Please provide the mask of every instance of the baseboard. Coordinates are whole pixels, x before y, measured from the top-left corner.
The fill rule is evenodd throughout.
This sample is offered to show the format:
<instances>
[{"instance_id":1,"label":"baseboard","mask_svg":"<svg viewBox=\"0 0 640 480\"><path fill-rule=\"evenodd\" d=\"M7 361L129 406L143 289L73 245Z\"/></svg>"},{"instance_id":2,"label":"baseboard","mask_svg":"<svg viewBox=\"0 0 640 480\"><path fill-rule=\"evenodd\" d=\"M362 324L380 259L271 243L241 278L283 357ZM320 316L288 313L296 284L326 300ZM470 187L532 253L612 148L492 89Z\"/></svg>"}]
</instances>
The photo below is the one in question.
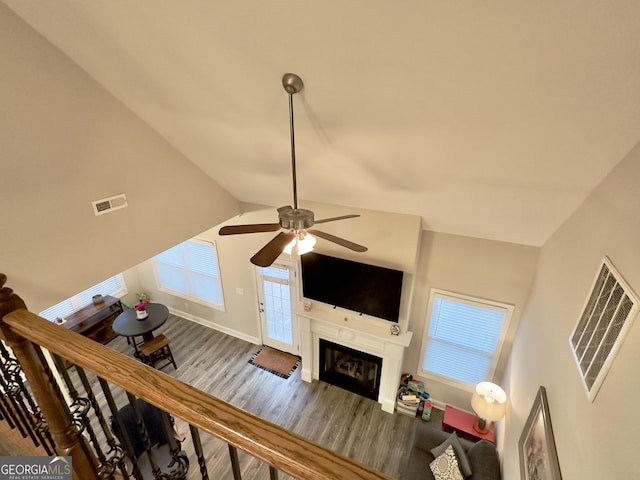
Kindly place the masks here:
<instances>
[{"instance_id":1,"label":"baseboard","mask_svg":"<svg viewBox=\"0 0 640 480\"><path fill-rule=\"evenodd\" d=\"M233 329L212 322L174 308L169 307L170 313L203 326L216 330L220 332L240 339L256 345L261 345L261 340L257 337L251 336Z\"/></svg>"},{"instance_id":2,"label":"baseboard","mask_svg":"<svg viewBox=\"0 0 640 480\"><path fill-rule=\"evenodd\" d=\"M429 398L433 406L434 407L440 410L444 411L447 404L444 402L431 398Z\"/></svg>"}]
</instances>

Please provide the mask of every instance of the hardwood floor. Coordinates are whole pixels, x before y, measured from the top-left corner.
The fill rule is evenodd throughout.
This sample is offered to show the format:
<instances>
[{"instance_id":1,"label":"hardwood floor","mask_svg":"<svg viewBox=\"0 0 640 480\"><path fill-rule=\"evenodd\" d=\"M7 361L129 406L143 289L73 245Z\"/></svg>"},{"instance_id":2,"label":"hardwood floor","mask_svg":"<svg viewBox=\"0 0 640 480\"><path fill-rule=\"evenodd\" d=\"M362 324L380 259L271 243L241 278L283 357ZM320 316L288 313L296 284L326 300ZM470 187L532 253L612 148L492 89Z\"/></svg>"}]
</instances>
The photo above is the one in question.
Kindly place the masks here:
<instances>
[{"instance_id":1,"label":"hardwood floor","mask_svg":"<svg viewBox=\"0 0 640 480\"><path fill-rule=\"evenodd\" d=\"M414 427L423 420L399 414L384 413L377 402L320 381L303 382L300 377L300 368L296 369L289 379L284 379L249 364L248 360L260 347L181 318L171 315L166 324L155 332L165 334L171 341L171 347L178 369L168 366L161 371L257 416L394 478L400 478L406 461ZM209 478L218 480L232 478L227 444L201 431ZM246 480L269 480L268 466L239 450L239 455L242 477ZM189 480L201 479L187 424L176 418L176 424L181 435L186 438L183 447L190 459ZM106 346L132 357L133 348L124 337L117 337ZM434 428L440 428L442 412L434 409L431 422ZM113 391L119 406L126 404L123 391ZM104 397L94 379L94 392L103 406ZM292 478L280 472L280 479Z\"/></svg>"},{"instance_id":2,"label":"hardwood floor","mask_svg":"<svg viewBox=\"0 0 640 480\"><path fill-rule=\"evenodd\" d=\"M248 359L260 347L172 315L167 323L158 331L171 339L171 348L179 368L166 367L163 371L191 385L218 397L238 407L394 478L399 478L406 461L414 425L423 421L402 415L383 412L377 402L320 381L309 383L301 381L299 368L286 380L249 364ZM209 476L216 479L231 478L231 474L226 445L216 439L208 438L203 440L208 459ZM268 479L268 467L250 456L239 452L243 477L247 479ZM131 354L131 348L123 338L117 338L108 345L124 353ZM441 412L434 409L432 421L435 428L440 428ZM197 465L192 465L192 478L197 478ZM185 450L192 443L187 440Z\"/></svg>"}]
</instances>

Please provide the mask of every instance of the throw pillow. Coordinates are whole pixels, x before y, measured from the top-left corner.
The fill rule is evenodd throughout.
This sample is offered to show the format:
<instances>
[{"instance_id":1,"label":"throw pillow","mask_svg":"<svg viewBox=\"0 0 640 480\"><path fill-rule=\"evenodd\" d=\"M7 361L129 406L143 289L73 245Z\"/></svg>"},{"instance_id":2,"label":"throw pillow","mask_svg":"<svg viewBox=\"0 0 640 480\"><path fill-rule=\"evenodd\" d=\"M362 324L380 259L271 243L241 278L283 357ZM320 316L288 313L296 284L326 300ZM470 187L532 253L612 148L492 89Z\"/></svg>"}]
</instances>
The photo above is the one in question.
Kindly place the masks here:
<instances>
[{"instance_id":1,"label":"throw pillow","mask_svg":"<svg viewBox=\"0 0 640 480\"><path fill-rule=\"evenodd\" d=\"M451 445L449 445L442 454L430 463L430 468L434 476L435 480L465 480L459 468L455 453Z\"/></svg>"},{"instance_id":2,"label":"throw pillow","mask_svg":"<svg viewBox=\"0 0 640 480\"><path fill-rule=\"evenodd\" d=\"M474 477L483 478L501 478L500 471L500 461L494 444L491 443L486 440L479 440L468 452L468 458L473 465Z\"/></svg>"},{"instance_id":3,"label":"throw pillow","mask_svg":"<svg viewBox=\"0 0 640 480\"><path fill-rule=\"evenodd\" d=\"M465 477L471 476L473 472L472 471L471 464L463 447L455 431L442 443L438 446L430 450L433 456L437 458L446 450L448 446L452 446L456 456L460 468Z\"/></svg>"}]
</instances>

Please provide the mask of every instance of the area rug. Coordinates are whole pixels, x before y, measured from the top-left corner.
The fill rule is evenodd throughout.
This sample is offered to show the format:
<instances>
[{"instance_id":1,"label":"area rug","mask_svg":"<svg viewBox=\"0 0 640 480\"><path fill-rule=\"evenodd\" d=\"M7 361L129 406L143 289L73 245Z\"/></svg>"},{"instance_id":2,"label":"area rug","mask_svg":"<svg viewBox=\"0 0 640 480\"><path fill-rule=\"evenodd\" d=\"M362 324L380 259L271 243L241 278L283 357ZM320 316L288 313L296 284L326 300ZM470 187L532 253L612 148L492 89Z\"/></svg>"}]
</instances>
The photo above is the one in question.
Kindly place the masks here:
<instances>
[{"instance_id":1,"label":"area rug","mask_svg":"<svg viewBox=\"0 0 640 480\"><path fill-rule=\"evenodd\" d=\"M293 373L300 363L300 358L296 356L275 349L264 345L260 350L255 353L248 362L249 363L280 377L286 379Z\"/></svg>"}]
</instances>

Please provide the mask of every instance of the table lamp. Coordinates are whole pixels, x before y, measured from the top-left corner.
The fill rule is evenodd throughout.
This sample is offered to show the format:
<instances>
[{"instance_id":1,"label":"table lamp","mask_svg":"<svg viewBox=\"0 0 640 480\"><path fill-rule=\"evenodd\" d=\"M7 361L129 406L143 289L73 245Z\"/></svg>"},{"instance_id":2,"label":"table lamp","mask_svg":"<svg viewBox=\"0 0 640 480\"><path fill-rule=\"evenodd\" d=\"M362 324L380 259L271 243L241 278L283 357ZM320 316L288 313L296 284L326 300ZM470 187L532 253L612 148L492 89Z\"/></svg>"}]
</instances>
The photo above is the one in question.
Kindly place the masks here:
<instances>
[{"instance_id":1,"label":"table lamp","mask_svg":"<svg viewBox=\"0 0 640 480\"><path fill-rule=\"evenodd\" d=\"M489 382L480 382L476 387L471 400L471 405L477 416L474 425L474 429L480 433L486 433L490 430L491 423L499 420L506 414L507 396L504 390L496 384Z\"/></svg>"}]
</instances>

